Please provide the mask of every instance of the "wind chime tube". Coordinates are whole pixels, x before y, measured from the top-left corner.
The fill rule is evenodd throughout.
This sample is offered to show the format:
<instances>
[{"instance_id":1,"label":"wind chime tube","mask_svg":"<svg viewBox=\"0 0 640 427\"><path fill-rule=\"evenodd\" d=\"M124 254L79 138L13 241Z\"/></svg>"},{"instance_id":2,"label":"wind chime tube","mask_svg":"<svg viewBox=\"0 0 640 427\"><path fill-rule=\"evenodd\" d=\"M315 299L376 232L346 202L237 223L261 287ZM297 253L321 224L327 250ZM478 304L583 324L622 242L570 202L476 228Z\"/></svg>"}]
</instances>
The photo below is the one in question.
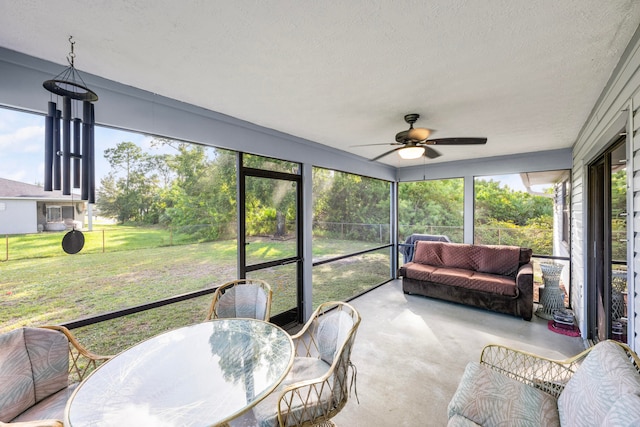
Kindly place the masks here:
<instances>
[{"instance_id":1,"label":"wind chime tube","mask_svg":"<svg viewBox=\"0 0 640 427\"><path fill-rule=\"evenodd\" d=\"M60 153L61 149L60 136L60 122L61 112L60 110L56 110L54 121L53 146L53 190L61 190L61 164Z\"/></svg>"},{"instance_id":2,"label":"wind chime tube","mask_svg":"<svg viewBox=\"0 0 640 427\"><path fill-rule=\"evenodd\" d=\"M95 134L94 130L95 118L94 105L91 103L89 103L90 107L90 140L89 149L90 159L89 161L90 165L89 186L89 198L88 202L94 204L95 202L95 140L94 136Z\"/></svg>"},{"instance_id":3,"label":"wind chime tube","mask_svg":"<svg viewBox=\"0 0 640 427\"><path fill-rule=\"evenodd\" d=\"M73 165L74 178L73 183L73 187L77 189L81 188L81 155L80 157L81 149L81 119L77 118L73 118L73 147L74 152Z\"/></svg>"},{"instance_id":4,"label":"wind chime tube","mask_svg":"<svg viewBox=\"0 0 640 427\"><path fill-rule=\"evenodd\" d=\"M53 102L48 102L48 112L45 118L45 141L44 176L44 191L52 191L52 175L53 155L54 145L53 141L54 125L54 120L56 108L56 104Z\"/></svg>"},{"instance_id":5,"label":"wind chime tube","mask_svg":"<svg viewBox=\"0 0 640 427\"><path fill-rule=\"evenodd\" d=\"M83 102L82 145L82 172L81 199L87 201L89 198L89 187L90 165L89 153L90 137L90 127L89 123L90 119L90 103L86 101Z\"/></svg>"},{"instance_id":6,"label":"wind chime tube","mask_svg":"<svg viewBox=\"0 0 640 427\"><path fill-rule=\"evenodd\" d=\"M63 98L62 121L62 195L71 195L71 114L71 99L65 95Z\"/></svg>"}]
</instances>

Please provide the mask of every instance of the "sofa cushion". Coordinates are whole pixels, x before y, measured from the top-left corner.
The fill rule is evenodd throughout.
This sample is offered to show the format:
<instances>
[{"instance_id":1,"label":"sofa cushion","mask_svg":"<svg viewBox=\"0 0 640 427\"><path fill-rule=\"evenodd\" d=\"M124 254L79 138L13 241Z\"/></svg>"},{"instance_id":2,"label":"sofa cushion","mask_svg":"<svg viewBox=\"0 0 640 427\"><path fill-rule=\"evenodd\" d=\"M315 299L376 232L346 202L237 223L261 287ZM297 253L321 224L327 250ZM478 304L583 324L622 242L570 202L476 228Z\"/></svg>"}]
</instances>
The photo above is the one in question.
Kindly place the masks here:
<instances>
[{"instance_id":1,"label":"sofa cushion","mask_svg":"<svg viewBox=\"0 0 640 427\"><path fill-rule=\"evenodd\" d=\"M616 402L629 394L640 395L640 375L632 365L624 350L614 342L604 341L599 343L592 349L576 372L569 381L558 399L558 407L561 421L563 426L577 426L600 425Z\"/></svg>"},{"instance_id":2,"label":"sofa cushion","mask_svg":"<svg viewBox=\"0 0 640 427\"><path fill-rule=\"evenodd\" d=\"M475 271L491 274L514 277L520 265L519 262L521 253L520 248L515 246L479 245L475 245L472 249L471 254L477 267Z\"/></svg>"},{"instance_id":3,"label":"sofa cushion","mask_svg":"<svg viewBox=\"0 0 640 427\"><path fill-rule=\"evenodd\" d=\"M480 425L460 415L456 414L455 414L448 420L447 427L475 427Z\"/></svg>"},{"instance_id":4,"label":"sofa cushion","mask_svg":"<svg viewBox=\"0 0 640 427\"><path fill-rule=\"evenodd\" d=\"M8 422L25 410L35 404L35 393L31 365L24 341L23 329L17 329L0 335L0 386L0 422Z\"/></svg>"},{"instance_id":5,"label":"sofa cushion","mask_svg":"<svg viewBox=\"0 0 640 427\"><path fill-rule=\"evenodd\" d=\"M511 277L481 273L465 270L446 268L436 268L430 275L430 280L437 283L495 294L515 297L517 294L517 289L514 281Z\"/></svg>"},{"instance_id":6,"label":"sofa cushion","mask_svg":"<svg viewBox=\"0 0 640 427\"><path fill-rule=\"evenodd\" d=\"M430 265L421 264L416 262L411 262L404 265L401 269L401 274L405 277L412 279L424 281L431 281L431 273L438 268Z\"/></svg>"},{"instance_id":7,"label":"sofa cushion","mask_svg":"<svg viewBox=\"0 0 640 427\"><path fill-rule=\"evenodd\" d=\"M559 426L560 423L555 399L542 391L501 374L484 365L476 362L470 362L467 366L460 382L457 390L448 407L449 419L453 418L457 415L464 417L475 423L486 427L497 426Z\"/></svg>"},{"instance_id":8,"label":"sofa cushion","mask_svg":"<svg viewBox=\"0 0 640 427\"><path fill-rule=\"evenodd\" d=\"M24 340L31 364L33 374L35 393L35 400L37 402L68 386L69 358L69 352L68 341L65 335L57 331L43 328L24 328Z\"/></svg>"},{"instance_id":9,"label":"sofa cushion","mask_svg":"<svg viewBox=\"0 0 640 427\"><path fill-rule=\"evenodd\" d=\"M601 426L602 427L625 427L640 426L640 396L632 394L626 394L617 400L608 412Z\"/></svg>"},{"instance_id":10,"label":"sofa cushion","mask_svg":"<svg viewBox=\"0 0 640 427\"><path fill-rule=\"evenodd\" d=\"M423 241L417 241L413 261L420 264L481 272L491 274L509 276L513 277L519 268L522 254L521 248L514 246L484 245L477 245Z\"/></svg>"}]
</instances>

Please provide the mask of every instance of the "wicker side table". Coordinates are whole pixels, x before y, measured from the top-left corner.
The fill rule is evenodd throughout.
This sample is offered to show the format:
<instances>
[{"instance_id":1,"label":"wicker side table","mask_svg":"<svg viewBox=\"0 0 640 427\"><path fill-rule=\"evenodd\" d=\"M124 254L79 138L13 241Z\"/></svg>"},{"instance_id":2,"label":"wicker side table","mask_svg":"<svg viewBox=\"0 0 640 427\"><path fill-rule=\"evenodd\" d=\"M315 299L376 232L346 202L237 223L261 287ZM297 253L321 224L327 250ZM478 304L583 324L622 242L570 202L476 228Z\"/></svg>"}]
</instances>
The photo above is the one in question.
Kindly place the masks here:
<instances>
[{"instance_id":1,"label":"wicker side table","mask_svg":"<svg viewBox=\"0 0 640 427\"><path fill-rule=\"evenodd\" d=\"M544 286L539 289L539 306L535 313L539 317L549 320L553 320L553 310L564 309L565 292L559 287L560 275L564 266L560 264L544 263L540 265L544 282Z\"/></svg>"}]
</instances>

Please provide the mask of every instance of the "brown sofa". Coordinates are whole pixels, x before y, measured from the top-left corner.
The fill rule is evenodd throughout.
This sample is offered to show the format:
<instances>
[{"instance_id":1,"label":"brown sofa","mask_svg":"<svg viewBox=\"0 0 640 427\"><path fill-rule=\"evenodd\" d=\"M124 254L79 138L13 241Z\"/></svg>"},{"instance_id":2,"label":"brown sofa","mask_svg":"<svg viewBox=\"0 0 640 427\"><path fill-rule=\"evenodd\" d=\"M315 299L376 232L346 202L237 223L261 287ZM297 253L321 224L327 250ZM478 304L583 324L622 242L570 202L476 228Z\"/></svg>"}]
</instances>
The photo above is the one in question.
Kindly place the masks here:
<instances>
[{"instance_id":1,"label":"brown sofa","mask_svg":"<svg viewBox=\"0 0 640 427\"><path fill-rule=\"evenodd\" d=\"M399 270L399 275L402 276L403 290L406 294L416 294L464 304L521 317L526 320L530 320L533 313L533 271L531 263L532 249L511 246L477 245L427 241L416 241L413 261L403 265Z\"/></svg>"}]
</instances>

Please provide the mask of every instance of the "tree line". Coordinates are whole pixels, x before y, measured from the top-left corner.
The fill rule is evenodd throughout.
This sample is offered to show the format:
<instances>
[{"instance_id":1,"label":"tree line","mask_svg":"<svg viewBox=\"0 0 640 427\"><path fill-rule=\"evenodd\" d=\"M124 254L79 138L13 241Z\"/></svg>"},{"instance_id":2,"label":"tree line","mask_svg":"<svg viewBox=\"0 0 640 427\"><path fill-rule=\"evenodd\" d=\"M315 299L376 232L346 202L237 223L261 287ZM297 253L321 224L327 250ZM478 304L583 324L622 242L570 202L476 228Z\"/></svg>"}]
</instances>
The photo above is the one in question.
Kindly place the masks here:
<instances>
[{"instance_id":1,"label":"tree line","mask_svg":"<svg viewBox=\"0 0 640 427\"><path fill-rule=\"evenodd\" d=\"M176 228L204 239L217 239L227 234L229 225L236 221L236 157L234 152L166 139L155 139L152 144L171 154L148 154L133 142L121 142L116 147L105 150L104 155L110 166L110 172L102 179L97 194L97 207L101 215L117 219L121 223L159 224ZM390 184L385 181L319 168L313 168L314 230L329 236L336 233L325 224L339 223L359 225L350 228L345 237L355 239L377 238L379 232L366 224L388 224L390 217ZM548 237L540 237L529 245L549 249L553 220L553 202L551 198L536 196L502 186L497 181L477 179L475 185L475 224L477 230L487 229L486 236L476 236L491 243L490 229L532 230L549 229ZM462 227L464 186L462 178L400 183L398 212L400 224ZM273 234L277 224L293 222L295 218L295 191L290 191L291 184L265 179L247 179L248 232ZM245 166L259 168L283 168L277 161L257 156L245 156Z\"/></svg>"}]
</instances>

